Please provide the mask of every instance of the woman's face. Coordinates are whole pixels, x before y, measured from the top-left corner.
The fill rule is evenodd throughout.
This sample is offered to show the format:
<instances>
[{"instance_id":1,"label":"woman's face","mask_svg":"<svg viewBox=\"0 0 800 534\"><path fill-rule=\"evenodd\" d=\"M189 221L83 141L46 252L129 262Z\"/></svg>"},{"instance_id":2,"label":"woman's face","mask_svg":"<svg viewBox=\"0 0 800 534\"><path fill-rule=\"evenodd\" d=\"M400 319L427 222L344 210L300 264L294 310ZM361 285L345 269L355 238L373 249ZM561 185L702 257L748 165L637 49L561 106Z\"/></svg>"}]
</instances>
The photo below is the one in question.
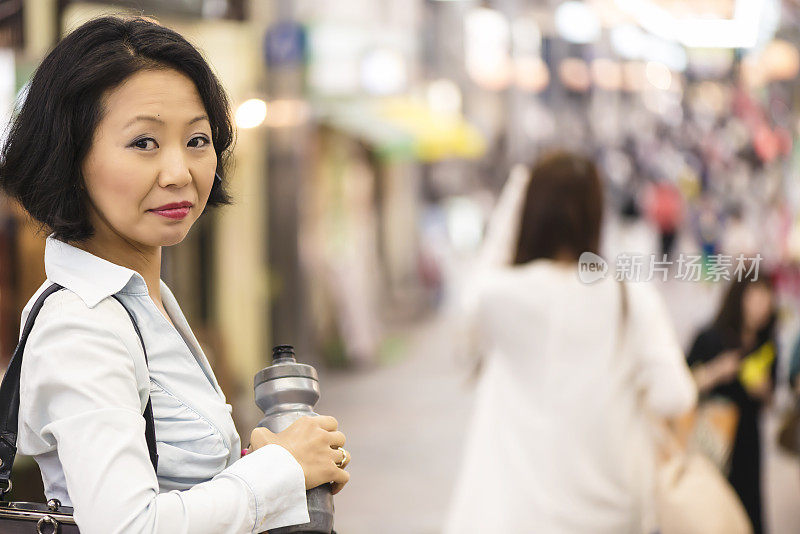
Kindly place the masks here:
<instances>
[{"instance_id":1,"label":"woman's face","mask_svg":"<svg viewBox=\"0 0 800 534\"><path fill-rule=\"evenodd\" d=\"M210 124L203 103L192 80L174 69L138 71L121 85L107 93L103 100L103 113L82 168L85 185L89 199L89 217L98 238L104 240L120 238L138 247L154 247L174 245L182 241L194 222L203 212L213 184L217 159L212 143ZM191 202L188 212L183 218L171 218L151 210L176 202Z\"/></svg>"},{"instance_id":2,"label":"woman's face","mask_svg":"<svg viewBox=\"0 0 800 534\"><path fill-rule=\"evenodd\" d=\"M746 328L757 331L764 327L767 323L772 313L773 305L773 293L768 287L761 284L749 284L746 288L743 297L742 305L743 321Z\"/></svg>"}]
</instances>

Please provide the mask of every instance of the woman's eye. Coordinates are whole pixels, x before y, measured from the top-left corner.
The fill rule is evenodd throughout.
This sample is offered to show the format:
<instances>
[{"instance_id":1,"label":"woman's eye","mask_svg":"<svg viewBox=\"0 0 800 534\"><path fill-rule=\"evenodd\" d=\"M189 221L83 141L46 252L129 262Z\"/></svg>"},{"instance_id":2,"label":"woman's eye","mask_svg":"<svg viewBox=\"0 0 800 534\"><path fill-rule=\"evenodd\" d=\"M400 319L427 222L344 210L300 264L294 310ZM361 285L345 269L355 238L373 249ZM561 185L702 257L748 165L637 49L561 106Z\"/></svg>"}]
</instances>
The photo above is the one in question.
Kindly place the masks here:
<instances>
[{"instance_id":1,"label":"woman's eye","mask_svg":"<svg viewBox=\"0 0 800 534\"><path fill-rule=\"evenodd\" d=\"M189 144L194 148L199 146L197 144L193 145L191 144L196 141L194 140L199 140L203 142L205 144L200 145L200 147L208 145L210 142L207 137L203 136L197 136L192 139Z\"/></svg>"},{"instance_id":2,"label":"woman's eye","mask_svg":"<svg viewBox=\"0 0 800 534\"><path fill-rule=\"evenodd\" d=\"M150 138L143 138L137 140L133 142L131 146L142 149L146 150L155 148L157 145L154 139ZM152 142L154 144L149 146L148 142Z\"/></svg>"}]
</instances>

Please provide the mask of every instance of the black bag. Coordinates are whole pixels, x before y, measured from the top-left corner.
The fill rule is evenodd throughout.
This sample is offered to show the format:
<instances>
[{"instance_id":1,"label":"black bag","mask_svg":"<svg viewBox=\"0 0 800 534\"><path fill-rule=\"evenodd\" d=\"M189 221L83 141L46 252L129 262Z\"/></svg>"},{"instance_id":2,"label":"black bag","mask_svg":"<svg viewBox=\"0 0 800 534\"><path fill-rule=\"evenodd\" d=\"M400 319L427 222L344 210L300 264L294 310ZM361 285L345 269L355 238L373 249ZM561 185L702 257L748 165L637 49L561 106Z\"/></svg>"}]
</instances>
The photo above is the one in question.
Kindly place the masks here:
<instances>
[{"instance_id":1,"label":"black bag","mask_svg":"<svg viewBox=\"0 0 800 534\"><path fill-rule=\"evenodd\" d=\"M34 322L46 298L64 287L54 283L43 292L34 304L28 317L20 340L14 352L5 375L0 386L0 496L10 492L12 488L10 477L15 456L18 425L20 385L20 375L24 348ZM73 508L64 506L56 499L50 499L47 504L23 502L10 502L0 501L0 533L5 534L78 534L79 530L72 516ZM152 466L157 470L158 457L156 449L155 430L151 402L149 398L143 414L145 421L145 434ZM146 362L147 356L143 340L133 315L115 294L114 298L126 309L142 345Z\"/></svg>"}]
</instances>

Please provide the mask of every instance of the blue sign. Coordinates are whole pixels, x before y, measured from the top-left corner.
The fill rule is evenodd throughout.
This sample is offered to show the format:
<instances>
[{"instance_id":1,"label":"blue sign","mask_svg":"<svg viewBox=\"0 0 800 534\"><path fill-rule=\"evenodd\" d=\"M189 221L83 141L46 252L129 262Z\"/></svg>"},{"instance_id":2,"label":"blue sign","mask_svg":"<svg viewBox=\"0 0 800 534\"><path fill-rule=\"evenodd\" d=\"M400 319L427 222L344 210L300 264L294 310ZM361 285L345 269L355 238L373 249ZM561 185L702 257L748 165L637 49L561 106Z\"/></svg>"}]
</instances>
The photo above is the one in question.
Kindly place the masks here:
<instances>
[{"instance_id":1,"label":"blue sign","mask_svg":"<svg viewBox=\"0 0 800 534\"><path fill-rule=\"evenodd\" d=\"M305 58L306 44L306 32L303 26L293 21L284 21L276 24L267 30L264 39L264 57L267 65L271 67L293 65L303 62Z\"/></svg>"}]
</instances>

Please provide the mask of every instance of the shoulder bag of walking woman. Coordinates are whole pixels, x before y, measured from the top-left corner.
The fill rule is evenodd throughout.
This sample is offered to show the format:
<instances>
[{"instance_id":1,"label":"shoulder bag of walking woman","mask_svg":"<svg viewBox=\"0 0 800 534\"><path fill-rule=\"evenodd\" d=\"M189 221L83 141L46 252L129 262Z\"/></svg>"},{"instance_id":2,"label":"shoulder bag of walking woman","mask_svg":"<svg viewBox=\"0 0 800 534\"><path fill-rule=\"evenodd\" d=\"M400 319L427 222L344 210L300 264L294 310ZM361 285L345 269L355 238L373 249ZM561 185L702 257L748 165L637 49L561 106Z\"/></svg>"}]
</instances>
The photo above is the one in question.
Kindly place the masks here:
<instances>
[{"instance_id":1,"label":"shoulder bag of walking woman","mask_svg":"<svg viewBox=\"0 0 800 534\"><path fill-rule=\"evenodd\" d=\"M32 329L34 321L46 298L63 287L57 284L51 284L36 301L27 319L22 335L13 355L0 387L0 495L4 496L12 490L11 473L16 451L20 393L20 375L25 344ZM27 502L12 502L0 501L0 533L5 534L75 534L79 531L72 514L73 508L61 505L57 499L50 499L47 504ZM149 398L143 414L145 421L145 434L151 461L155 471L158 459L156 451L155 430L151 402ZM115 295L114 297L127 312L143 347L146 362L147 356L142 337L133 315Z\"/></svg>"}]
</instances>

